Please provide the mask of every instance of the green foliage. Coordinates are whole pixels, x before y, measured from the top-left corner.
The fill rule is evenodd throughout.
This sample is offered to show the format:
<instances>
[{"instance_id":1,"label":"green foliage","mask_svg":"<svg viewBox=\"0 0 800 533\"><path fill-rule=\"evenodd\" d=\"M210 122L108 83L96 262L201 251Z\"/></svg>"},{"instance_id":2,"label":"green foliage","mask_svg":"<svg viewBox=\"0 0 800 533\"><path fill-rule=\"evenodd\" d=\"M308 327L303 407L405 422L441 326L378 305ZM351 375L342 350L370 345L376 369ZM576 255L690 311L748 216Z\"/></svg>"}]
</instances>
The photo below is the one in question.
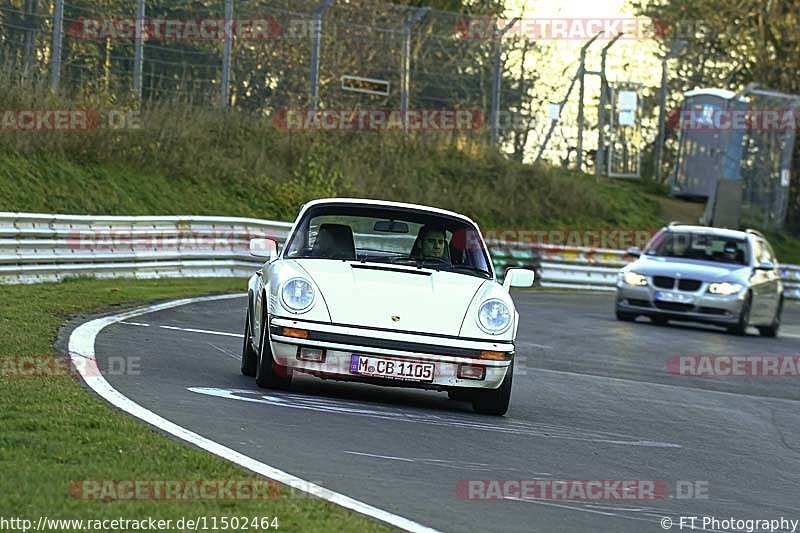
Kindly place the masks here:
<instances>
[{"instance_id":1,"label":"green foliage","mask_svg":"<svg viewBox=\"0 0 800 533\"><path fill-rule=\"evenodd\" d=\"M313 198L344 196L384 199L430 205L465 213L486 229L653 229L676 217L665 202L663 187L646 180L640 182L596 177L545 166L532 166L504 157L480 135L465 137L429 132L406 135L402 133L285 132L276 129L271 121L245 113L163 105L146 108L140 115L141 129L122 131L0 133L0 210L100 214L184 214L243 216L292 221L300 206ZM108 102L72 102L56 98L49 91L5 91L0 102L12 108L103 106Z\"/></svg>"},{"instance_id":2,"label":"green foliage","mask_svg":"<svg viewBox=\"0 0 800 533\"><path fill-rule=\"evenodd\" d=\"M93 520L148 517L176 520L186 516L279 516L280 531L383 531L387 528L363 516L321 500L305 497L285 488L276 500L178 502L150 501L84 501L70 496L70 484L83 479L131 480L142 479L214 479L247 480L256 477L227 461L171 439L112 409L102 400L90 394L70 375L21 378L0 374L0 469L0 516L18 516L34 520L39 516ZM58 329L68 315L110 306L153 299L174 299L191 295L219 292L240 292L244 286L241 279L98 280L71 279L62 283L0 286L3 302L0 312L0 361L17 356L56 357L52 346Z\"/></svg>"}]
</instances>

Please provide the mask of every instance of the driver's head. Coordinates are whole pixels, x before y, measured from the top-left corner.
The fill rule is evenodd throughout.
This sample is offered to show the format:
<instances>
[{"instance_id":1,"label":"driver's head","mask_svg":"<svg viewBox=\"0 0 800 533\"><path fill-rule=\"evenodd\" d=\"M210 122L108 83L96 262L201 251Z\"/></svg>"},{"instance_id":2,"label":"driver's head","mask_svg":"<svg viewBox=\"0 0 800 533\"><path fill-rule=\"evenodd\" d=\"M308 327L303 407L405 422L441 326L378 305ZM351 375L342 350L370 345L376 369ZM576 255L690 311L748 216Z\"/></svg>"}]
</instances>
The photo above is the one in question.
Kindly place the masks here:
<instances>
[{"instance_id":1,"label":"driver's head","mask_svg":"<svg viewBox=\"0 0 800 533\"><path fill-rule=\"evenodd\" d=\"M725 257L731 260L736 260L738 249L736 242L730 241L725 243L724 250Z\"/></svg>"},{"instance_id":2,"label":"driver's head","mask_svg":"<svg viewBox=\"0 0 800 533\"><path fill-rule=\"evenodd\" d=\"M421 237L421 243L422 257L439 258L443 258L446 244L445 231L441 228L427 228L423 230Z\"/></svg>"}]
</instances>

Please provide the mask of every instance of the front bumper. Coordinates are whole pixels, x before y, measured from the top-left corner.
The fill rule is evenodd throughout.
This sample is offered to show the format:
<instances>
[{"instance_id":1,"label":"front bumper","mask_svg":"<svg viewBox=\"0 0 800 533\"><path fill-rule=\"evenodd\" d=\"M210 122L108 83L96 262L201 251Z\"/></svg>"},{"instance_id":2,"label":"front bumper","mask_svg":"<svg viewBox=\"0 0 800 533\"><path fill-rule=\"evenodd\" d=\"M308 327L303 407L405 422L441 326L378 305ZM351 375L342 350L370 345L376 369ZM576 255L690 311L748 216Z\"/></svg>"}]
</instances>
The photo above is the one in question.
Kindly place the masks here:
<instances>
[{"instance_id":1,"label":"front bumper","mask_svg":"<svg viewBox=\"0 0 800 533\"><path fill-rule=\"evenodd\" d=\"M745 291L735 295L725 296L711 294L707 292L708 283L703 283L699 290L691 292L687 291L666 291L654 287L649 281L647 286L632 286L620 281L617 285L616 305L618 310L625 312L648 316L655 316L677 320L692 321L724 325L734 324L738 322L744 299ZM660 301L655 298L655 291L678 292L687 302L676 302Z\"/></svg>"},{"instance_id":2,"label":"front bumper","mask_svg":"<svg viewBox=\"0 0 800 533\"><path fill-rule=\"evenodd\" d=\"M270 322L270 343L275 361L280 365L301 372L325 378L436 390L448 390L456 388L485 389L495 389L500 386L514 359L514 343L463 339L410 333L379 331L341 325L313 323L287 318L273 317ZM384 378L367 377L351 372L350 367L352 355L368 355L401 361L434 363L433 381L419 381ZM486 368L483 380L458 378L459 365L480 366ZM325 354L322 363L299 359L299 347L323 349ZM506 359L501 361L478 359L480 352L485 350L506 353ZM283 328L294 328L308 331L308 338L304 339L282 335Z\"/></svg>"}]
</instances>

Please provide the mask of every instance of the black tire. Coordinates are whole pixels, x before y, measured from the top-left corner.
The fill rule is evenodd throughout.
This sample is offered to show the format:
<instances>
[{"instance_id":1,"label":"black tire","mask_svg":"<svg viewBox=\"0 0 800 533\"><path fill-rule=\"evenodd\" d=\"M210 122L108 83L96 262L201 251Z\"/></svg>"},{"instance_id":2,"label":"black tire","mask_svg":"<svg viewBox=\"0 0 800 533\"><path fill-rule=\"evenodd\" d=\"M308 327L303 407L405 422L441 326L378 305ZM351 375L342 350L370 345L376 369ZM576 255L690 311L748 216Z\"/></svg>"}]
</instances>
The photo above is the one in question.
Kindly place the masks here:
<instances>
[{"instance_id":1,"label":"black tire","mask_svg":"<svg viewBox=\"0 0 800 533\"><path fill-rule=\"evenodd\" d=\"M501 416L507 412L510 401L513 377L513 361L506 375L499 388L492 390L482 390L476 391L472 397L473 410L477 413L490 415Z\"/></svg>"},{"instance_id":2,"label":"black tire","mask_svg":"<svg viewBox=\"0 0 800 533\"><path fill-rule=\"evenodd\" d=\"M471 401L472 397L472 392L468 389L452 389L447 391L448 393L448 399L456 401Z\"/></svg>"},{"instance_id":3,"label":"black tire","mask_svg":"<svg viewBox=\"0 0 800 533\"><path fill-rule=\"evenodd\" d=\"M748 292L741 310L737 324L727 327L729 333L742 336L746 335L746 332L749 322L752 300L752 295Z\"/></svg>"},{"instance_id":4,"label":"black tire","mask_svg":"<svg viewBox=\"0 0 800 533\"><path fill-rule=\"evenodd\" d=\"M776 337L778 333L781 323L782 316L783 302L783 296L781 296L776 313L772 323L768 326L759 326L758 330L761 336L768 337Z\"/></svg>"},{"instance_id":5,"label":"black tire","mask_svg":"<svg viewBox=\"0 0 800 533\"><path fill-rule=\"evenodd\" d=\"M668 319L660 316L651 316L650 318L652 323L655 325L660 326L664 326L668 325Z\"/></svg>"},{"instance_id":6,"label":"black tire","mask_svg":"<svg viewBox=\"0 0 800 533\"><path fill-rule=\"evenodd\" d=\"M270 346L268 334L268 324L266 318L266 313L263 313L261 324L261 332L257 363L256 378L256 383L260 388L279 389L285 390L290 388L292 376L289 368L278 365L275 361Z\"/></svg>"},{"instance_id":7,"label":"black tire","mask_svg":"<svg viewBox=\"0 0 800 533\"><path fill-rule=\"evenodd\" d=\"M257 367L258 355L252 346L251 331L251 319L250 306L248 301L248 308L246 313L246 317L244 333L244 337L241 360L241 373L246 376L253 377L256 375Z\"/></svg>"},{"instance_id":8,"label":"black tire","mask_svg":"<svg viewBox=\"0 0 800 533\"><path fill-rule=\"evenodd\" d=\"M622 311L618 308L615 308L616 319L620 321L631 322L636 320L637 314L633 313Z\"/></svg>"}]
</instances>

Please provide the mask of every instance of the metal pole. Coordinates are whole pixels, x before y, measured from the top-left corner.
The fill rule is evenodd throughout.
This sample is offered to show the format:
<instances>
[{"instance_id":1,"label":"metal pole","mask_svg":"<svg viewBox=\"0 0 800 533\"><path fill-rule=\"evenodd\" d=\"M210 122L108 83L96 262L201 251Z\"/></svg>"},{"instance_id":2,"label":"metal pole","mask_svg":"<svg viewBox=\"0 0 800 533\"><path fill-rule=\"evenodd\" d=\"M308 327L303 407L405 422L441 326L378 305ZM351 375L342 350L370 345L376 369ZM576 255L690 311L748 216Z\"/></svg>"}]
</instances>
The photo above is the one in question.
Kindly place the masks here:
<instances>
[{"instance_id":1,"label":"metal pole","mask_svg":"<svg viewBox=\"0 0 800 533\"><path fill-rule=\"evenodd\" d=\"M661 168L663 160L663 146L665 135L665 114L667 87L667 59L666 56L662 59L662 73L659 100L659 108L658 136L656 146L656 158L654 171L655 181L661 181Z\"/></svg>"},{"instance_id":2,"label":"metal pole","mask_svg":"<svg viewBox=\"0 0 800 533\"><path fill-rule=\"evenodd\" d=\"M230 105L230 76L231 60L232 44L233 6L233 0L225 0L224 12L225 22L225 36L223 50L222 77L221 84L221 105L223 109L227 109Z\"/></svg>"},{"instance_id":3,"label":"metal pole","mask_svg":"<svg viewBox=\"0 0 800 533\"><path fill-rule=\"evenodd\" d=\"M141 105L142 98L143 48L144 44L145 0L137 0L137 9L135 33L135 42L134 59L133 86L136 96L137 102Z\"/></svg>"},{"instance_id":4,"label":"metal pole","mask_svg":"<svg viewBox=\"0 0 800 533\"><path fill-rule=\"evenodd\" d=\"M501 66L502 38L510 28L521 19L518 17L514 17L501 29L495 28L495 36L496 40L495 44L494 67L493 79L492 100L491 133L491 142L495 144L498 140L500 100L501 83L502 77Z\"/></svg>"},{"instance_id":5,"label":"metal pole","mask_svg":"<svg viewBox=\"0 0 800 533\"><path fill-rule=\"evenodd\" d=\"M613 45L624 33L620 32L601 50L601 67L600 71L601 85L600 99L598 117L598 144L595 165L595 175L600 176L603 172L605 153L605 138L604 134L605 122L605 109L607 101L606 97L608 89L608 83L606 75L606 63L608 51Z\"/></svg>"},{"instance_id":6,"label":"metal pole","mask_svg":"<svg viewBox=\"0 0 800 533\"><path fill-rule=\"evenodd\" d=\"M589 47L603 32L599 32L581 48L580 55L580 63L578 72L579 90L579 97L578 118L577 116L578 126L577 155L577 171L581 173L583 156L582 152L583 148L583 132L584 110L585 80L585 75L586 71L585 66L586 54Z\"/></svg>"},{"instance_id":7,"label":"metal pole","mask_svg":"<svg viewBox=\"0 0 800 533\"><path fill-rule=\"evenodd\" d=\"M430 7L422 7L407 21L403 25L402 44L401 79L401 109L405 122L405 113L409 106L410 68L410 55L411 29L416 24L430 11Z\"/></svg>"},{"instance_id":8,"label":"metal pole","mask_svg":"<svg viewBox=\"0 0 800 533\"><path fill-rule=\"evenodd\" d=\"M51 88L54 92L59 90L61 66L62 42L63 16L64 0L55 0L54 19L54 25L52 46L51 67Z\"/></svg>"},{"instance_id":9,"label":"metal pole","mask_svg":"<svg viewBox=\"0 0 800 533\"><path fill-rule=\"evenodd\" d=\"M662 58L662 76L659 100L660 102L658 130L658 136L656 146L656 154L654 174L656 182L661 180L661 169L663 161L663 147L665 140L665 123L666 107L668 72L668 60L678 55L688 42L682 40L674 42L669 52Z\"/></svg>"},{"instance_id":10,"label":"metal pole","mask_svg":"<svg viewBox=\"0 0 800 533\"><path fill-rule=\"evenodd\" d=\"M551 137L557 123L558 119L552 120L550 126L537 154L534 164L538 163ZM564 106L568 100L577 79L577 73L573 77L563 100L559 104L559 119L564 107Z\"/></svg>"},{"instance_id":11,"label":"metal pole","mask_svg":"<svg viewBox=\"0 0 800 533\"><path fill-rule=\"evenodd\" d=\"M311 97L310 109L313 111L317 110L318 100L319 69L322 23L322 17L324 13L330 6L334 0L324 0L314 11L312 17L312 22L313 26L312 31L311 68L311 77L310 81Z\"/></svg>"}]
</instances>

